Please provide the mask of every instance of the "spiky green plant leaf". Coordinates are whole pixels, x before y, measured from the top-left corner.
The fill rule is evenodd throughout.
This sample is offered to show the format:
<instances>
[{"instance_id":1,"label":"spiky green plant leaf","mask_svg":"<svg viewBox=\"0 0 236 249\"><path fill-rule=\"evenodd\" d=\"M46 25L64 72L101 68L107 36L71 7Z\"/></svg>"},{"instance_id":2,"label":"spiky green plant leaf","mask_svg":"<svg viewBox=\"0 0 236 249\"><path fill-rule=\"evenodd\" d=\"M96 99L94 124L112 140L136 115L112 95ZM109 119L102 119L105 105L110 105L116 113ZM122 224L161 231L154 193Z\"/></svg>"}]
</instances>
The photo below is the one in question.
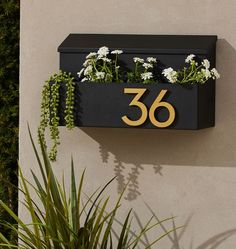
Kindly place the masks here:
<instances>
[{"instance_id":1,"label":"spiky green plant leaf","mask_svg":"<svg viewBox=\"0 0 236 249\"><path fill-rule=\"evenodd\" d=\"M19 239L19 243L17 248L21 249L135 249L142 245L145 249L149 248L165 236L177 228L174 228L162 234L158 234L155 240L146 245L142 241L142 237L159 225L173 219L172 217L152 223L152 217L143 227L139 232L135 233L132 228L131 224L132 218L132 210L129 211L124 220L117 222L118 218L118 212L121 206L121 201L125 191L125 188L118 198L113 208L108 209L109 197L103 198L106 190L112 182L114 178L104 185L101 191L97 190L89 196L83 194L83 187L85 171L84 171L77 186L73 160L71 160L71 177L70 192L65 189L64 179L61 184L55 175L42 140L40 138L41 151L43 160L41 161L30 132L30 136L41 174L41 179L32 171L34 183L27 182L20 169L20 176L21 190L24 197L23 203L31 219L31 223L27 224L12 211L4 202L0 201L0 205L18 224L18 230L14 225L4 224L11 230L18 233ZM16 248L4 235L0 233L0 244L1 248ZM31 195L32 191L36 193L38 200L33 200ZM120 233L115 232L115 226L121 225Z\"/></svg>"}]
</instances>

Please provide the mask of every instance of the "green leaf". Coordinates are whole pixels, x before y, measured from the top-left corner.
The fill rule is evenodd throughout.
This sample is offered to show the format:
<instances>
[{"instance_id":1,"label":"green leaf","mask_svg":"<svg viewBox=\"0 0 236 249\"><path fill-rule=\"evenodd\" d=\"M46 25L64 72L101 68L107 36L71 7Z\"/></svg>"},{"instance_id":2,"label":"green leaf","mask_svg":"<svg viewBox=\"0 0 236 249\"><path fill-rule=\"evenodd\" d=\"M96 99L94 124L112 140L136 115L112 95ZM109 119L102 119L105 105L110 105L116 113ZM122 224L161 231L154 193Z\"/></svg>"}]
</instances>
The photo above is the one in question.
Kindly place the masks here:
<instances>
[{"instance_id":1,"label":"green leaf","mask_svg":"<svg viewBox=\"0 0 236 249\"><path fill-rule=\"evenodd\" d=\"M127 246L126 245L127 240L126 231L128 224L131 212L132 212L132 209L131 209L128 214L125 220L123 227L121 231L121 233L119 237L119 241L118 244L117 249L123 249Z\"/></svg>"}]
</instances>

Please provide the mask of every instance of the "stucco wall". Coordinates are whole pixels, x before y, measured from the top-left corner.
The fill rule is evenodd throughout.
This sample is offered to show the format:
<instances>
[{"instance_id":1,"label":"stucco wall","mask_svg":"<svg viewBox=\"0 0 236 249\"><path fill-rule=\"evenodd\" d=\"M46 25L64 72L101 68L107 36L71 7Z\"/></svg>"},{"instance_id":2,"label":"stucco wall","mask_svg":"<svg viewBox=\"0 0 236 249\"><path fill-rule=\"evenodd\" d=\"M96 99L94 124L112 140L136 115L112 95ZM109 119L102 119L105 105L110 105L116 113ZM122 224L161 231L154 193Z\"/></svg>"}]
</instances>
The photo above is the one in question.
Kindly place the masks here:
<instances>
[{"instance_id":1,"label":"stucco wall","mask_svg":"<svg viewBox=\"0 0 236 249\"><path fill-rule=\"evenodd\" d=\"M21 4L21 55L20 78L20 163L26 176L30 177L29 169L33 167L37 171L36 163L30 143L27 128L28 121L35 136L39 120L40 93L44 81L49 75L58 70L59 58L56 48L69 33L129 33L152 34L216 34L219 38L217 45L217 68L221 74L221 79L217 81L216 108L216 124L214 128L198 131L182 131L119 129L77 128L68 133L65 128L61 128L61 142L58 159L55 167L60 174L63 170L68 177L70 156L73 155L78 175L86 167L87 184L85 191L91 191L112 177L116 173L119 177L110 189L110 193L113 197L127 181L131 177L134 183L127 192L127 200L122 208L124 213L130 206L134 206L142 221L148 216L144 202L148 203L160 217L166 217L172 215L177 215L176 224L182 225L188 222L188 226L182 232L179 240L180 248L199 249L217 248L234 249L236 244L236 129L236 86L235 82L236 62L236 20L235 16L236 8L236 0L96 0L23 0ZM173 243L168 237L162 244L164 248L170 248ZM19 214L26 219L25 211L20 204ZM176 244L174 249L180 249Z\"/></svg>"}]
</instances>

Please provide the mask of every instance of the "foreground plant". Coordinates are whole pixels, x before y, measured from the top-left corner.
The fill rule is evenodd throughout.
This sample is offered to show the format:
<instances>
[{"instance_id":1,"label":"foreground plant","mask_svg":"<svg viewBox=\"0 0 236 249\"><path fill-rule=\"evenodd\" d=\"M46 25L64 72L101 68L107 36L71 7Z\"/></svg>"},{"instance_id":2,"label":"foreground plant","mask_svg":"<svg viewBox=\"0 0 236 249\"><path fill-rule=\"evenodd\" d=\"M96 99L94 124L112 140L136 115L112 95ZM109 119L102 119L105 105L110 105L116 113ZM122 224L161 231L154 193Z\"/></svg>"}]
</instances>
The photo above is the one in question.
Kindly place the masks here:
<instances>
[{"instance_id":1,"label":"foreground plant","mask_svg":"<svg viewBox=\"0 0 236 249\"><path fill-rule=\"evenodd\" d=\"M149 232L163 223L174 218L169 218L162 220L155 221L151 218L139 232L133 232L132 228L132 210L129 211L125 219L117 221L117 213L121 206L121 200L124 192L120 195L112 210L107 209L109 198L103 196L105 190L113 180L109 181L101 190L96 191L85 199L82 197L84 178L84 172L77 187L76 184L73 161L71 163L71 182L69 195L63 180L61 184L55 176L42 140L40 139L43 161L41 161L30 133L30 136L41 174L42 183L32 170L34 184L29 183L20 170L20 180L21 186L20 190L24 196L23 204L26 208L27 214L31 219L31 223L27 224L20 218L4 203L0 200L0 205L7 211L18 224L18 227L10 224L3 224L7 227L17 233L19 237L18 246L12 244L4 235L0 233L0 248L36 249L124 249L149 248L177 228L174 228L159 235L151 242L147 245L142 239ZM37 203L31 197L30 190L39 197ZM120 231L114 230L115 225L121 224Z\"/></svg>"},{"instance_id":2,"label":"foreground plant","mask_svg":"<svg viewBox=\"0 0 236 249\"><path fill-rule=\"evenodd\" d=\"M194 58L197 57L193 54L189 54L185 60L185 63L189 65L188 66L183 68L183 69L176 71L172 68L170 67L166 69L164 69L162 73L167 79L170 83L188 84L192 84L197 83L202 84L206 83L209 79L218 79L220 78L220 74L218 72L215 68L210 69L210 62L206 59L203 60L199 66L198 63Z\"/></svg>"}]
</instances>

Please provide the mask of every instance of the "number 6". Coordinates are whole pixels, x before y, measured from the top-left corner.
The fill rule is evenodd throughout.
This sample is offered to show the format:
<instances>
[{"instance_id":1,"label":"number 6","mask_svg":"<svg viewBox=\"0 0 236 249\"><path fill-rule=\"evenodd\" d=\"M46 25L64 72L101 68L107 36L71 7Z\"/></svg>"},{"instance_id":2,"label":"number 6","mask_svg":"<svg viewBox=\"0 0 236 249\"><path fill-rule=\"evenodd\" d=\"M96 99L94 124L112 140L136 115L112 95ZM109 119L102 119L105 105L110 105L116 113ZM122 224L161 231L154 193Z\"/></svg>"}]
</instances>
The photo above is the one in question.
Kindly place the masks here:
<instances>
[{"instance_id":1,"label":"number 6","mask_svg":"<svg viewBox=\"0 0 236 249\"><path fill-rule=\"evenodd\" d=\"M175 110L173 106L169 103L167 102L161 101L164 96L167 92L167 90L161 90L161 91L155 100L150 108L149 113L149 117L152 124L160 128L164 128L169 126L174 122L175 116ZM162 122L158 121L155 117L155 112L158 107L164 107L168 110L169 114L169 118L166 121Z\"/></svg>"}]
</instances>

